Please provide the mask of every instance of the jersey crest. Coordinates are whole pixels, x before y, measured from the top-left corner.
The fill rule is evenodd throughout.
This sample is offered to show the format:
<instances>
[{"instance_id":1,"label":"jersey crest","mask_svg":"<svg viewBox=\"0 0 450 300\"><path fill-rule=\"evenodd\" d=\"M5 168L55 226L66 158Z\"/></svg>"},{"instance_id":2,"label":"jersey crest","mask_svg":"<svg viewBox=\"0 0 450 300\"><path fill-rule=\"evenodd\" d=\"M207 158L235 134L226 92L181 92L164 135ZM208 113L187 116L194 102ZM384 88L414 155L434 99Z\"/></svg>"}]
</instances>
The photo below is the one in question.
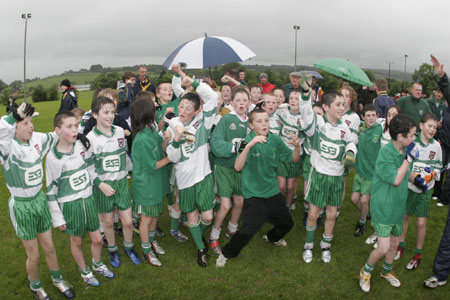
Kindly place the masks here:
<instances>
[{"instance_id":1,"label":"jersey crest","mask_svg":"<svg viewBox=\"0 0 450 300\"><path fill-rule=\"evenodd\" d=\"M436 152L432 151L430 151L429 155L429 159L432 160L433 160L436 154Z\"/></svg>"},{"instance_id":2,"label":"jersey crest","mask_svg":"<svg viewBox=\"0 0 450 300\"><path fill-rule=\"evenodd\" d=\"M120 148L123 148L125 145L125 139L123 138L118 138L118 144Z\"/></svg>"}]
</instances>

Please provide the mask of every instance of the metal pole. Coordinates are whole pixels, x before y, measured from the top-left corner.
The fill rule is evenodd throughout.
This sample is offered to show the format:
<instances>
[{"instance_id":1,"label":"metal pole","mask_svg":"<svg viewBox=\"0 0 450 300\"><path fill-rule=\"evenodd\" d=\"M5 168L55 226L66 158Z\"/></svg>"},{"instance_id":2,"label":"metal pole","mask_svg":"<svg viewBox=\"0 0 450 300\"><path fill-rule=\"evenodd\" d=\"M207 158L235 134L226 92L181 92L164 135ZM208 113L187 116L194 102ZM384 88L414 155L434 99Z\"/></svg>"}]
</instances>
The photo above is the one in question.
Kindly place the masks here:
<instances>
[{"instance_id":1,"label":"metal pole","mask_svg":"<svg viewBox=\"0 0 450 300\"><path fill-rule=\"evenodd\" d=\"M406 54L403 56L405 57L404 70L404 76L403 87L404 87L406 80L406 63L408 55Z\"/></svg>"},{"instance_id":2,"label":"metal pole","mask_svg":"<svg viewBox=\"0 0 450 300\"><path fill-rule=\"evenodd\" d=\"M26 49L27 31L27 22L30 17L31 19L31 14L22 14L22 18L25 19L25 25L24 44L24 82L23 80L24 88L24 102L26 102L26 97L27 99L26 92Z\"/></svg>"},{"instance_id":3,"label":"metal pole","mask_svg":"<svg viewBox=\"0 0 450 300\"><path fill-rule=\"evenodd\" d=\"M388 89L390 86L390 78L391 64L394 64L394 62L390 61L385 62L389 65L388 78Z\"/></svg>"},{"instance_id":4,"label":"metal pole","mask_svg":"<svg viewBox=\"0 0 450 300\"><path fill-rule=\"evenodd\" d=\"M294 71L296 71L297 63L297 35L298 31L300 28L300 26L296 25L294 25L293 28L295 31L295 45L294 62Z\"/></svg>"}]
</instances>

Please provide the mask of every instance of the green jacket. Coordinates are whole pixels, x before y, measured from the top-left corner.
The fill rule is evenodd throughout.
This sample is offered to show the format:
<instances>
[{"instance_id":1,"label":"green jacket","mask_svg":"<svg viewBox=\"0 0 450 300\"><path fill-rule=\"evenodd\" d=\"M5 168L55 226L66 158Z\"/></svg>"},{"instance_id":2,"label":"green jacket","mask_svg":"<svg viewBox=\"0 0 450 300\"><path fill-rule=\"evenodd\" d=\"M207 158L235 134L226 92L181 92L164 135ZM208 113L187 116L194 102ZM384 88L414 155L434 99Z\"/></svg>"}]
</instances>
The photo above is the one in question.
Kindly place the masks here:
<instances>
[{"instance_id":1,"label":"green jacket","mask_svg":"<svg viewBox=\"0 0 450 300\"><path fill-rule=\"evenodd\" d=\"M436 117L439 120L441 120L443 115L443 112L446 108L446 106L444 102L445 101L444 98L441 99L439 103L438 104L436 100L434 97L430 97L432 98L427 99L427 102L431 111Z\"/></svg>"},{"instance_id":2,"label":"green jacket","mask_svg":"<svg viewBox=\"0 0 450 300\"><path fill-rule=\"evenodd\" d=\"M408 95L397 100L397 104L401 107L403 113L411 117L416 121L417 125L417 131L421 131L419 125L422 115L427 112L431 112L430 108L428 104L425 100L416 98L411 95Z\"/></svg>"}]
</instances>

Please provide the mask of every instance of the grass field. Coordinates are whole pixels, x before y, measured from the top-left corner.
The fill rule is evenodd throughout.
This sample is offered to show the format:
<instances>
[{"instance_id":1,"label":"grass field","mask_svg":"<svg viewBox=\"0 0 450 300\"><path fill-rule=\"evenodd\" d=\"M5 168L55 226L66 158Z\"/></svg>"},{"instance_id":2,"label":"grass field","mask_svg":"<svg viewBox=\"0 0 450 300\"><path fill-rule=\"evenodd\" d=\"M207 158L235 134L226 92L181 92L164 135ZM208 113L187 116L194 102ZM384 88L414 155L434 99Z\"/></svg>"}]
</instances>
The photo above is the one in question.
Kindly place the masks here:
<instances>
[{"instance_id":1,"label":"grass field","mask_svg":"<svg viewBox=\"0 0 450 300\"><path fill-rule=\"evenodd\" d=\"M415 217L411 219L404 258L394 264L394 269L403 284L397 289L390 286L378 275L381 270L381 261L375 268L372 279L372 291L366 295L359 289L358 278L359 271L373 247L363 242L372 232L371 225L363 237L356 238L352 235L358 215L350 200L352 174L347 179L347 193L340 216L337 222L332 245L332 261L325 265L320 258L319 242L323 231L323 226L318 228L315 237L314 261L310 264L303 263L301 256L305 239L305 229L302 223L303 210L300 202L297 206L297 210L293 211L294 229L284 237L289 245L285 248L265 243L261 238L271 227L266 223L236 259L229 260L225 268L219 270L215 266L215 257L211 256L208 268L200 268L196 262L196 249L191 238L186 244L179 243L169 236L159 239L160 244L165 248L166 254L159 257L163 264L162 268L156 268L144 263L136 267L126 258L121 246L119 252L122 259L122 266L115 270L116 278L109 280L99 277L101 284L99 288L87 287L83 284L76 265L71 255L68 236L54 229L53 236L64 278L73 284L77 299L275 299L431 299L449 299L450 291L450 284L435 290L425 289L422 284L423 280L430 276L434 258L441 236L448 208L438 208L432 200L427 236L424 248L422 263L416 271L406 271L405 266L413 253L415 242ZM28 289L28 281L25 269L26 254L21 242L16 236L8 216L7 201L10 195L0 174L0 256L2 261L0 271L0 299L32 299L32 295ZM35 121L35 131L52 131L52 119L59 107L59 102L36 103L36 108L41 114ZM52 285L43 255L41 251L40 274L45 289L53 299L63 299ZM82 92L78 104L85 109L89 109L92 92ZM164 210L160 223L164 231L168 234L170 223L168 212ZM86 261L91 260L89 239L85 236L84 250ZM141 254L139 237L135 234L134 243ZM102 256L105 263L109 266L108 256L105 249ZM223 245L228 239L223 236L221 240ZM190 237L187 229L180 229ZM118 237L118 245L124 240ZM0 105L0 110L4 112L4 107ZM222 232L227 231L224 225Z\"/></svg>"}]
</instances>

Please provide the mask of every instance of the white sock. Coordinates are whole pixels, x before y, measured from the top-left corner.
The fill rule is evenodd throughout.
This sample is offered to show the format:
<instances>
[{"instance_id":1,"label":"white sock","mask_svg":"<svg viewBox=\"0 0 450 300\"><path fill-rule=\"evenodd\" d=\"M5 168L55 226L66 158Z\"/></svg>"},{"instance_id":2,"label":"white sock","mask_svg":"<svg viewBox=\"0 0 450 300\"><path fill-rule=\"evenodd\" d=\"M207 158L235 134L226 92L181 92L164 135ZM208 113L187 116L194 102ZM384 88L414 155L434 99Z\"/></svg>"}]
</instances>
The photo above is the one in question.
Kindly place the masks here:
<instances>
[{"instance_id":1,"label":"white sock","mask_svg":"<svg viewBox=\"0 0 450 300\"><path fill-rule=\"evenodd\" d=\"M232 221L229 221L228 226L228 231L233 233L237 231L238 225L239 224L234 224L230 222Z\"/></svg>"},{"instance_id":2,"label":"white sock","mask_svg":"<svg viewBox=\"0 0 450 300\"><path fill-rule=\"evenodd\" d=\"M212 229L210 235L210 239L213 240L218 240L220 237L221 228L218 229L218 230L213 227L215 226L212 226Z\"/></svg>"}]
</instances>

